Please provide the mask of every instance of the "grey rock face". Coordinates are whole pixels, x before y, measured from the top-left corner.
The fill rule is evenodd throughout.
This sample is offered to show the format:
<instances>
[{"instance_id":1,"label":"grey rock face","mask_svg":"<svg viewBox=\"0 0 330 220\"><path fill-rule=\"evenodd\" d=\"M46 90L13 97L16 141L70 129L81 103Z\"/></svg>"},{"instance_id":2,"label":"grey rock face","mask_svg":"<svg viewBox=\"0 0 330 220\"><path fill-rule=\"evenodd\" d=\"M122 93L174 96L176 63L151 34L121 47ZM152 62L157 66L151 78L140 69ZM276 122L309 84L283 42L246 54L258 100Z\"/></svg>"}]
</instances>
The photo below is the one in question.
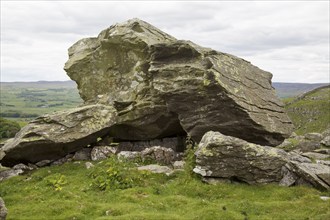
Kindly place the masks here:
<instances>
[{"instance_id":1,"label":"grey rock face","mask_svg":"<svg viewBox=\"0 0 330 220\"><path fill-rule=\"evenodd\" d=\"M137 19L133 19L126 22L114 25L100 33L98 37L82 39L73 45L69 50L69 59L64 67L70 78L77 82L80 95L86 102L101 103L114 106L119 113L119 124L112 130L113 136L127 140L142 140L174 135L186 132L197 142L201 139L204 133L210 130L220 131L225 134L242 138L251 142L276 146L292 133L292 124L283 109L283 105L276 96L270 82L272 75L237 57L201 47L189 41L180 41L145 22Z\"/></svg>"},{"instance_id":2,"label":"grey rock face","mask_svg":"<svg viewBox=\"0 0 330 220\"><path fill-rule=\"evenodd\" d=\"M6 220L6 218L8 211L5 205L4 201L0 196L0 220Z\"/></svg>"},{"instance_id":3,"label":"grey rock face","mask_svg":"<svg viewBox=\"0 0 330 220\"><path fill-rule=\"evenodd\" d=\"M292 152L288 153L280 149L253 144L240 139L224 135L218 132L214 132L210 131L205 134L200 143L196 152L196 166L193 171L199 174L205 178L217 178L245 182L250 184L277 183L288 186L304 184L313 186L320 189L330 189L329 181L330 167L326 165L313 163L308 159Z\"/></svg>"}]
</instances>

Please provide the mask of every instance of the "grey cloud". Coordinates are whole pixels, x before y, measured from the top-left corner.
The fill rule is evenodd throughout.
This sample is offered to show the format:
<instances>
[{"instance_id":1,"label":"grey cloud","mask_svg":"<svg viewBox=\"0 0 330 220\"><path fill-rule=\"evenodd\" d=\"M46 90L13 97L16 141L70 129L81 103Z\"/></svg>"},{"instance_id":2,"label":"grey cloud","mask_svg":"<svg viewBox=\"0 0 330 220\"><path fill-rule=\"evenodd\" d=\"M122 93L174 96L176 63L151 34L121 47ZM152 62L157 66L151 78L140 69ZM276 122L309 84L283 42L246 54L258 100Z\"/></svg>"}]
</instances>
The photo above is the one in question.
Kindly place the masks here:
<instances>
[{"instance_id":1,"label":"grey cloud","mask_svg":"<svg viewBox=\"0 0 330 220\"><path fill-rule=\"evenodd\" d=\"M62 67L67 58L67 48L83 37L96 36L103 29L113 24L135 17L145 20L179 39L190 40L203 46L209 47L245 58L261 68L272 72L276 81L324 82L328 80L329 68L329 17L329 2L306 1L296 2L264 2L260 1L246 2L219 2L132 2L80 1L12 2L1 2L1 81L24 80L64 80L68 79Z\"/></svg>"}]
</instances>

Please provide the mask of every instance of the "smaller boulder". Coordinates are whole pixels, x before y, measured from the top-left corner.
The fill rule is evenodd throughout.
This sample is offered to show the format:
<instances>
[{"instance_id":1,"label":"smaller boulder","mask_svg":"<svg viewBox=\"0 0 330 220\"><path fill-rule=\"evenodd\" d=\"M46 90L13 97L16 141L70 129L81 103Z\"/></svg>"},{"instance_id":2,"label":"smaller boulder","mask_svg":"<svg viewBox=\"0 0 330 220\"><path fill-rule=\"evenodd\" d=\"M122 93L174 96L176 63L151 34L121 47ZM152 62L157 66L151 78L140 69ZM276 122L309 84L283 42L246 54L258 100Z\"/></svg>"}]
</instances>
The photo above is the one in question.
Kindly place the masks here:
<instances>
[{"instance_id":1,"label":"smaller boulder","mask_svg":"<svg viewBox=\"0 0 330 220\"><path fill-rule=\"evenodd\" d=\"M319 163L314 163L309 159L294 152L288 153L280 149L250 143L234 137L226 136L218 132L214 132L210 131L205 134L199 144L196 154L196 166L193 171L201 175L204 179L213 178L227 179L231 181L235 181L244 182L249 184L272 183L278 183L285 186L298 185L308 185L322 190L326 190L330 189L330 167L324 164Z\"/></svg>"},{"instance_id":2,"label":"smaller boulder","mask_svg":"<svg viewBox=\"0 0 330 220\"><path fill-rule=\"evenodd\" d=\"M325 146L325 147L329 147L330 149L330 135L328 136L327 136L324 138L323 139L321 142L321 144Z\"/></svg>"},{"instance_id":3,"label":"smaller boulder","mask_svg":"<svg viewBox=\"0 0 330 220\"><path fill-rule=\"evenodd\" d=\"M93 161L105 159L109 157L110 156L115 154L117 150L115 147L105 146L97 146L93 148L91 152L91 158Z\"/></svg>"},{"instance_id":4,"label":"smaller boulder","mask_svg":"<svg viewBox=\"0 0 330 220\"><path fill-rule=\"evenodd\" d=\"M122 159L133 160L140 158L141 158L141 153L136 151L121 151L121 152L117 154L118 159Z\"/></svg>"},{"instance_id":5,"label":"smaller boulder","mask_svg":"<svg viewBox=\"0 0 330 220\"><path fill-rule=\"evenodd\" d=\"M310 163L300 163L290 161L292 162L286 165L289 169L291 171L295 173L297 177L301 180L303 180L303 186L307 183L321 190L326 190L330 189L330 167L326 165L322 164ZM296 185L300 185L298 180L295 184Z\"/></svg>"},{"instance_id":6,"label":"smaller boulder","mask_svg":"<svg viewBox=\"0 0 330 220\"><path fill-rule=\"evenodd\" d=\"M304 135L305 137L305 139L312 141L319 142L323 139L322 134L318 133L308 133Z\"/></svg>"},{"instance_id":7,"label":"smaller boulder","mask_svg":"<svg viewBox=\"0 0 330 220\"><path fill-rule=\"evenodd\" d=\"M85 165L86 169L90 169L91 168L95 166L90 162L86 162Z\"/></svg>"},{"instance_id":8,"label":"smaller boulder","mask_svg":"<svg viewBox=\"0 0 330 220\"><path fill-rule=\"evenodd\" d=\"M307 157L311 159L315 159L322 160L329 159L330 157L329 155L319 153L311 152L308 152L304 153L301 155Z\"/></svg>"},{"instance_id":9,"label":"smaller boulder","mask_svg":"<svg viewBox=\"0 0 330 220\"><path fill-rule=\"evenodd\" d=\"M12 177L17 176L24 173L25 172L21 169L7 169L9 170L0 171L0 182L4 180L8 179Z\"/></svg>"},{"instance_id":10,"label":"smaller boulder","mask_svg":"<svg viewBox=\"0 0 330 220\"><path fill-rule=\"evenodd\" d=\"M90 160L91 158L91 150L93 149L89 148L84 148L78 151L74 154L73 159L74 160L78 161L79 160Z\"/></svg>"},{"instance_id":11,"label":"smaller boulder","mask_svg":"<svg viewBox=\"0 0 330 220\"><path fill-rule=\"evenodd\" d=\"M18 164L12 167L12 169L17 170L30 171L34 169L33 167L26 165L22 163Z\"/></svg>"},{"instance_id":12,"label":"smaller boulder","mask_svg":"<svg viewBox=\"0 0 330 220\"><path fill-rule=\"evenodd\" d=\"M50 160L44 160L37 162L35 165L39 167L44 167L51 164L53 162Z\"/></svg>"},{"instance_id":13,"label":"smaller boulder","mask_svg":"<svg viewBox=\"0 0 330 220\"><path fill-rule=\"evenodd\" d=\"M312 152L323 154L330 155L330 149L326 149L322 148L323 149L317 149Z\"/></svg>"},{"instance_id":14,"label":"smaller boulder","mask_svg":"<svg viewBox=\"0 0 330 220\"><path fill-rule=\"evenodd\" d=\"M169 175L174 172L173 171L172 169L171 169L167 166L163 166L156 164L149 164L151 165L142 166L138 167L138 170L144 170L149 171L153 173L162 173L168 175Z\"/></svg>"},{"instance_id":15,"label":"smaller boulder","mask_svg":"<svg viewBox=\"0 0 330 220\"><path fill-rule=\"evenodd\" d=\"M176 169L184 169L185 163L185 161L175 161L173 164L173 168Z\"/></svg>"},{"instance_id":16,"label":"smaller boulder","mask_svg":"<svg viewBox=\"0 0 330 220\"><path fill-rule=\"evenodd\" d=\"M0 170L0 182L4 180L8 179L12 177L17 176L26 172L34 169L32 166L28 166L24 164L20 163L11 168L5 169L4 168L1 172Z\"/></svg>"},{"instance_id":17,"label":"smaller boulder","mask_svg":"<svg viewBox=\"0 0 330 220\"><path fill-rule=\"evenodd\" d=\"M256 145L234 137L226 136L218 132L209 131L205 134L202 139L195 154L196 156L196 166L193 171L198 174L206 178L209 177L223 178L252 184L269 183L279 182L282 178L281 168L287 163L287 153L283 150L271 147Z\"/></svg>"},{"instance_id":18,"label":"smaller boulder","mask_svg":"<svg viewBox=\"0 0 330 220\"><path fill-rule=\"evenodd\" d=\"M321 145L320 146L320 142L313 141L307 140L305 140L300 142L295 146L295 150L298 150L302 152L310 152L317 149L320 149Z\"/></svg>"},{"instance_id":19,"label":"smaller boulder","mask_svg":"<svg viewBox=\"0 0 330 220\"><path fill-rule=\"evenodd\" d=\"M171 164L171 163L175 158L175 152L170 148L168 148L157 146L149 148L146 149L141 152L141 156L143 160L153 160L159 163L164 164Z\"/></svg>"},{"instance_id":20,"label":"smaller boulder","mask_svg":"<svg viewBox=\"0 0 330 220\"><path fill-rule=\"evenodd\" d=\"M8 211L5 205L5 204L4 200L0 197L0 220L6 220L6 218Z\"/></svg>"},{"instance_id":21,"label":"smaller boulder","mask_svg":"<svg viewBox=\"0 0 330 220\"><path fill-rule=\"evenodd\" d=\"M74 155L73 154L70 154L66 155L66 156L51 163L51 165L61 165L67 162L73 161L72 160L72 159Z\"/></svg>"}]
</instances>

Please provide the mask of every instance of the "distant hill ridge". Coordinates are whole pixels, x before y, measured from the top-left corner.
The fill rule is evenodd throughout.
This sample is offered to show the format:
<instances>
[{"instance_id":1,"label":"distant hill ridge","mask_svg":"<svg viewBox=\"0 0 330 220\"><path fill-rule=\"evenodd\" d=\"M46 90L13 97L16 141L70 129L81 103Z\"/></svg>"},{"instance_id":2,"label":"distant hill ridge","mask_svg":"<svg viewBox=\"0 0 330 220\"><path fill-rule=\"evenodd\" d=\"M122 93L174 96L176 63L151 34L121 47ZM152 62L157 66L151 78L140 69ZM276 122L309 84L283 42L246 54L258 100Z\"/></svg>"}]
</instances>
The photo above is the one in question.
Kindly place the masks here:
<instances>
[{"instance_id":1,"label":"distant hill ridge","mask_svg":"<svg viewBox=\"0 0 330 220\"><path fill-rule=\"evenodd\" d=\"M313 90L317 88L322 87L329 85L329 83L315 83L311 84L307 83L288 83L276 82L271 83L276 90L277 94L280 98L285 98L297 96Z\"/></svg>"},{"instance_id":2,"label":"distant hill ridge","mask_svg":"<svg viewBox=\"0 0 330 220\"><path fill-rule=\"evenodd\" d=\"M273 82L272 84L273 86L276 90L277 94L280 98L284 98L297 96L310 91L317 88L322 87L329 85L329 83L315 83L311 84L307 83L291 83ZM44 88L48 86L54 87L67 88L77 88L77 84L73 81L69 80L67 81L47 81L25 82L0 82L0 85L9 86L16 86L23 87L27 86L29 87L34 86Z\"/></svg>"}]
</instances>

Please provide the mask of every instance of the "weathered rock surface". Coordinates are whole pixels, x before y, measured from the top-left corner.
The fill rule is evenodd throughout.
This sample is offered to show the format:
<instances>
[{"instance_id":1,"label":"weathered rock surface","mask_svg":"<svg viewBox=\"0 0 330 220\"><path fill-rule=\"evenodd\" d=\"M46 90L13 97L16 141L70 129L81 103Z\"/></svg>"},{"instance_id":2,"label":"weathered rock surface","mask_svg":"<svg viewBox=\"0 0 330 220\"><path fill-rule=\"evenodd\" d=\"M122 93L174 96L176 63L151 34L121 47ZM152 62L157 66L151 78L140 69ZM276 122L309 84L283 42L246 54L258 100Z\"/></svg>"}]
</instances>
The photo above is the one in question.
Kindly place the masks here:
<instances>
[{"instance_id":1,"label":"weathered rock surface","mask_svg":"<svg viewBox=\"0 0 330 220\"><path fill-rule=\"evenodd\" d=\"M237 138L224 135L218 132L211 131L206 133L200 143L196 152L196 165L194 172L199 174L205 178L215 178L228 179L234 181L242 181L250 184L269 183L279 183L286 186L304 184L311 185L320 189L329 189L330 185L329 181L330 167L322 164L315 164L306 158L294 153L288 153L283 150L275 148L253 144Z\"/></svg>"},{"instance_id":2,"label":"weathered rock surface","mask_svg":"<svg viewBox=\"0 0 330 220\"><path fill-rule=\"evenodd\" d=\"M184 169L185 163L186 162L181 160L179 161L174 161L173 166L174 169Z\"/></svg>"},{"instance_id":3,"label":"weathered rock surface","mask_svg":"<svg viewBox=\"0 0 330 220\"><path fill-rule=\"evenodd\" d=\"M105 159L116 153L117 149L115 147L105 146L97 146L93 148L91 152L91 158L93 161Z\"/></svg>"},{"instance_id":4,"label":"weathered rock surface","mask_svg":"<svg viewBox=\"0 0 330 220\"><path fill-rule=\"evenodd\" d=\"M302 155L309 158L314 159L324 160L325 159L330 159L330 155L320 153L310 152L305 152L307 153L303 153Z\"/></svg>"},{"instance_id":5,"label":"weathered rock surface","mask_svg":"<svg viewBox=\"0 0 330 220\"><path fill-rule=\"evenodd\" d=\"M35 163L44 160L54 160L59 159L86 146L89 143L96 142L97 137L102 136L108 132L110 127L116 123L117 112L113 107L98 104L80 107L66 111L58 112L51 114L45 115L36 119L23 128L16 136L15 138L5 144L0 150L3 151L4 155L1 162L4 166L11 166L21 162L24 163Z\"/></svg>"},{"instance_id":6,"label":"weathered rock surface","mask_svg":"<svg viewBox=\"0 0 330 220\"><path fill-rule=\"evenodd\" d=\"M122 151L118 153L117 156L120 159L134 160L140 158L141 158L141 152L135 151Z\"/></svg>"},{"instance_id":7,"label":"weathered rock surface","mask_svg":"<svg viewBox=\"0 0 330 220\"><path fill-rule=\"evenodd\" d=\"M330 147L330 135L325 137L324 138L321 142L321 144L327 147Z\"/></svg>"},{"instance_id":8,"label":"weathered rock surface","mask_svg":"<svg viewBox=\"0 0 330 220\"><path fill-rule=\"evenodd\" d=\"M0 197L0 220L6 220L6 218L8 211L5 205L5 204L4 200Z\"/></svg>"},{"instance_id":9,"label":"weathered rock surface","mask_svg":"<svg viewBox=\"0 0 330 220\"><path fill-rule=\"evenodd\" d=\"M137 19L133 19L126 22L114 25L100 33L98 37L82 39L73 45L69 50L69 59L64 67L70 78L77 82L81 97L88 103L101 103L114 106L120 114L118 125L113 127L114 136L126 140L142 140L175 135L185 131L197 142L201 139L204 133L210 130L220 131L225 134L241 138L251 142L275 146L282 142L284 138L289 136L292 130L292 124L283 109L283 105L276 96L271 84L272 75L237 57L201 47L189 41L180 41L145 22Z\"/></svg>"},{"instance_id":10,"label":"weathered rock surface","mask_svg":"<svg viewBox=\"0 0 330 220\"><path fill-rule=\"evenodd\" d=\"M77 82L80 95L85 101L85 106L40 117L33 121L21 130L14 139L6 143L0 150L0 159L2 164L9 166L19 163L34 163L44 160L57 160L90 144L95 143L97 138L107 135L121 141L138 141L190 135L197 143L207 131L214 130L255 143L276 146L289 136L293 127L271 85L271 74L260 69L240 58L199 46L189 41L181 41L138 19L133 19L126 22L114 25L100 33L98 37L82 39L69 48L69 59L65 65L65 69L70 77Z\"/></svg>"},{"instance_id":11,"label":"weathered rock surface","mask_svg":"<svg viewBox=\"0 0 330 220\"><path fill-rule=\"evenodd\" d=\"M141 152L141 156L143 160L148 160L155 161L159 163L168 165L171 164L172 160L173 162L175 158L175 153L172 149L168 148L160 147L161 146L156 146L154 147L148 148L144 150Z\"/></svg>"}]
</instances>

